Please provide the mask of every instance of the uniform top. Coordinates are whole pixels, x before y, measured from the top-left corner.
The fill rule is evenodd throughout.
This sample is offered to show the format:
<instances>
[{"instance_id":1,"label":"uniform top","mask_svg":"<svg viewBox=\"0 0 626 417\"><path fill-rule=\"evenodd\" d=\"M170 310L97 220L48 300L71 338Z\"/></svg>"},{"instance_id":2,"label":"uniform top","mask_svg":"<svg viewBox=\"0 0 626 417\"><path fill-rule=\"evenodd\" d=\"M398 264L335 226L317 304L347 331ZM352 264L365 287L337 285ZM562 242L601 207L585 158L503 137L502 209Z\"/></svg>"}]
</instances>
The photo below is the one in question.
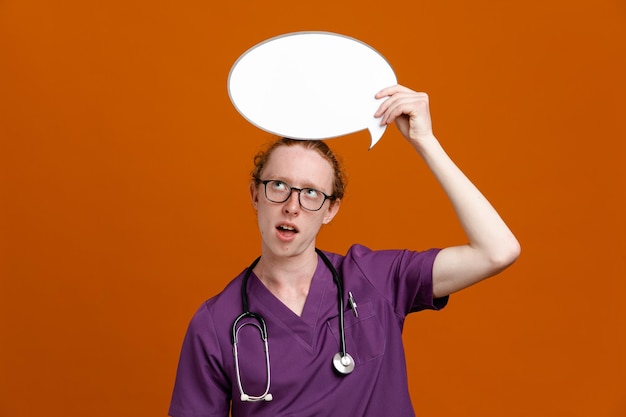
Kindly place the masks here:
<instances>
[{"instance_id":1,"label":"uniform top","mask_svg":"<svg viewBox=\"0 0 626 417\"><path fill-rule=\"evenodd\" d=\"M263 316L267 325L273 401L242 402L239 397L231 337L232 323L242 312L241 289L244 271L226 286L221 293L203 303L192 319L183 343L174 390L169 412L172 417L227 417L231 406L233 416L366 416L415 416L409 396L404 353L401 335L406 314L426 309L440 309L446 305L448 298L433 299L432 268L438 248L421 252L403 251L373 251L356 244L350 248L345 256L325 253L343 278L346 351L355 359L355 369L350 375L339 375L332 366L332 358L340 349L337 291L330 269L319 259L301 317L296 315L267 289L253 272L250 276L247 290L250 310ZM245 392L251 395L261 395L266 389L266 362L259 330L253 326L244 326L237 337L241 380ZM348 303L348 292L352 293L357 304L358 318L354 315Z\"/></svg>"}]
</instances>

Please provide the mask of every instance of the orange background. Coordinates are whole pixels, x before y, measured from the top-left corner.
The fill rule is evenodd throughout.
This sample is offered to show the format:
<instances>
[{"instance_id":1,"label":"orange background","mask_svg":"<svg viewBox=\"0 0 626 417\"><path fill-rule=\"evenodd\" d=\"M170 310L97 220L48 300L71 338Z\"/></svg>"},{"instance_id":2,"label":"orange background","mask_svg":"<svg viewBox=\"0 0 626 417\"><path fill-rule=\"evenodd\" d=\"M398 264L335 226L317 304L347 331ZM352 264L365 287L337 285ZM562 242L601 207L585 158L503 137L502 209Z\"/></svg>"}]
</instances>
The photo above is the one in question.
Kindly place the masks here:
<instances>
[{"instance_id":1,"label":"orange background","mask_svg":"<svg viewBox=\"0 0 626 417\"><path fill-rule=\"evenodd\" d=\"M623 1L433 1L365 3L361 1L276 2L144 1L69 1L5 0L0 3L0 255L0 415L4 417L49 416L166 416L181 343L189 319L201 302L219 290L260 252L260 244L247 189L252 157L269 136L246 123L230 104L225 85L229 69L239 55L261 40L291 31L322 30L346 34L370 44L388 58L402 84L430 93L435 132L450 154L499 210L523 244L522 258L502 275L454 296L446 311L410 316L405 331L412 397L420 416L626 416L626 278L624 249L626 9ZM428 171L393 128L368 152L369 134L361 132L330 141L346 162L351 183L339 216L320 235L319 247L342 253L354 241L375 248L424 248L462 243L465 239L446 199Z\"/></svg>"}]
</instances>

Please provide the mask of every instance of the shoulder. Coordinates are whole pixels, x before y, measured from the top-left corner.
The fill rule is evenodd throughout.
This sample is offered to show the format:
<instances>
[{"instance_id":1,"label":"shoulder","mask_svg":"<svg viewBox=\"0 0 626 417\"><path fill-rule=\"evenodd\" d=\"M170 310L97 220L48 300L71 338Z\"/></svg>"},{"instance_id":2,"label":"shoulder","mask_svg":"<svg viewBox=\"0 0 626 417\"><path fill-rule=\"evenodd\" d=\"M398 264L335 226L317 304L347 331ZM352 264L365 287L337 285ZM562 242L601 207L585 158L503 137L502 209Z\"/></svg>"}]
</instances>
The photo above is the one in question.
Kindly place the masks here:
<instances>
[{"instance_id":1,"label":"shoulder","mask_svg":"<svg viewBox=\"0 0 626 417\"><path fill-rule=\"evenodd\" d=\"M353 261L366 260L371 257L375 257L380 254L387 252L395 252L393 251L387 251L373 250L363 245L359 244L354 244L348 248L345 255L342 255L325 251L323 252L335 263L341 263L347 261Z\"/></svg>"},{"instance_id":2,"label":"shoulder","mask_svg":"<svg viewBox=\"0 0 626 417\"><path fill-rule=\"evenodd\" d=\"M202 302L195 312L191 319L189 327L191 331L195 330L206 331L207 323L213 323L212 327L223 327L223 323L231 323L237 315L241 313L242 306L241 301L241 286L243 278L243 272L232 280L217 294Z\"/></svg>"},{"instance_id":3,"label":"shoulder","mask_svg":"<svg viewBox=\"0 0 626 417\"><path fill-rule=\"evenodd\" d=\"M387 273L401 273L406 270L430 270L440 249L430 249L422 251L403 250L373 250L363 245L357 244L353 244L347 251L345 255L327 253L328 257L332 260L333 264L344 269L358 269L366 275L370 272L377 274L384 270Z\"/></svg>"}]
</instances>

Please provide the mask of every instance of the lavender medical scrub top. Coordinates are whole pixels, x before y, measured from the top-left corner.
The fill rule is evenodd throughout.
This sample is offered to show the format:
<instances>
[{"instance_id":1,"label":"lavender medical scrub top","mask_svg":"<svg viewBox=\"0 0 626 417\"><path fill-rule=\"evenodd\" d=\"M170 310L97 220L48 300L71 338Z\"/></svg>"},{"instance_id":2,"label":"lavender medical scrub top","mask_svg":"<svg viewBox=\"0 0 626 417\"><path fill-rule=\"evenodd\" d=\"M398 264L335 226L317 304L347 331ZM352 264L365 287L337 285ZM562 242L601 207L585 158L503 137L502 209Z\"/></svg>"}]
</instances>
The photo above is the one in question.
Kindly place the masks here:
<instances>
[{"instance_id":1,"label":"lavender medical scrub top","mask_svg":"<svg viewBox=\"0 0 626 417\"><path fill-rule=\"evenodd\" d=\"M249 279L247 290L250 310L263 316L267 324L273 401L241 402L237 383L231 335L233 321L242 313L241 288L244 271L219 294L204 303L191 320L182 348L174 390L169 412L172 417L228 417L232 404L232 416L278 417L283 416L415 416L409 396L404 353L401 334L407 313L428 309L440 309L446 305L448 298L432 299L432 267L438 249L421 252L399 251L373 251L355 244L344 256L326 253L344 280L344 296L346 351L355 359L355 370L349 375L340 375L333 369L332 358L340 349L337 292L331 272L320 258L301 317L295 314L272 294L253 273ZM239 331L238 346L241 379L245 393L259 396L266 390L266 361L259 329L248 324ZM353 294L357 304L358 318L354 314L347 301L348 291Z\"/></svg>"}]
</instances>

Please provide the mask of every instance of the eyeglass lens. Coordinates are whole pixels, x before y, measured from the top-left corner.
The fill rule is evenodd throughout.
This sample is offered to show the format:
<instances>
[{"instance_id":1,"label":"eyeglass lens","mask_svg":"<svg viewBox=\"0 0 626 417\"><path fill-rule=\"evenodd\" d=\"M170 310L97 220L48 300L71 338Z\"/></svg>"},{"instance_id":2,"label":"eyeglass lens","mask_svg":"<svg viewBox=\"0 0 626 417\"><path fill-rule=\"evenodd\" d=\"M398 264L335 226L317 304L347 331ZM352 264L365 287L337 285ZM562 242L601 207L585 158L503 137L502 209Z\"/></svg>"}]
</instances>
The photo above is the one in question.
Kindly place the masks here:
<instances>
[{"instance_id":1,"label":"eyeglass lens","mask_svg":"<svg viewBox=\"0 0 626 417\"><path fill-rule=\"evenodd\" d=\"M282 203L288 200L294 190L298 192L299 196L299 204L305 209L311 211L316 211L320 209L328 197L322 192L312 188L305 188L299 189L291 186L283 181L275 180L270 180L268 181L264 181L266 198L271 201L277 203Z\"/></svg>"}]
</instances>

